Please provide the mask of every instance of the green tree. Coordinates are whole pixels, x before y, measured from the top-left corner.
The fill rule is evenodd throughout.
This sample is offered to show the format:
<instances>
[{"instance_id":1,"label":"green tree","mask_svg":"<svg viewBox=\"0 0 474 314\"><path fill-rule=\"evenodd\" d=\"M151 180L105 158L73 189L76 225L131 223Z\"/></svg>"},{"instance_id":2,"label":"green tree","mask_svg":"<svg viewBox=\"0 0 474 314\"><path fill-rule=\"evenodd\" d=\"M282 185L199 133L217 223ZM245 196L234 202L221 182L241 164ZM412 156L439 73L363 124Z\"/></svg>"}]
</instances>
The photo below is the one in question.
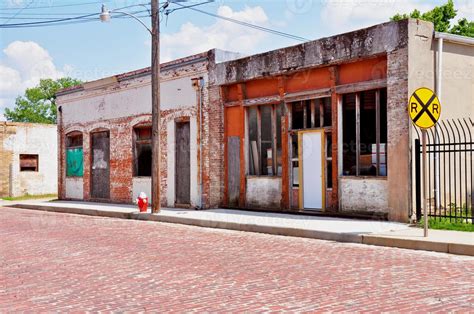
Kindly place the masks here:
<instances>
[{"instance_id":1,"label":"green tree","mask_svg":"<svg viewBox=\"0 0 474 314\"><path fill-rule=\"evenodd\" d=\"M469 21L465 18L464 18L460 20L459 20L457 25L455 25L450 29L450 33L458 35L461 35L470 37L474 37L474 21Z\"/></svg>"},{"instance_id":2,"label":"green tree","mask_svg":"<svg viewBox=\"0 0 474 314\"><path fill-rule=\"evenodd\" d=\"M25 94L16 98L15 105L13 109L6 108L4 114L5 118L9 121L16 122L47 123L52 124L56 123L56 113L55 94L59 89L71 87L83 83L79 80L67 77L55 80L51 79L41 79L38 85L32 88L26 89Z\"/></svg>"},{"instance_id":3,"label":"green tree","mask_svg":"<svg viewBox=\"0 0 474 314\"><path fill-rule=\"evenodd\" d=\"M441 32L445 32L465 36L474 37L474 21L469 21L465 18L458 20L458 23L452 26L451 25L451 21L455 18L457 14L457 10L455 10L453 0L449 0L445 5L437 6L431 10L422 14L419 10L415 9L415 10L408 14L397 14L391 17L389 20L396 21L408 18L414 18L432 22L434 26L435 31Z\"/></svg>"}]
</instances>

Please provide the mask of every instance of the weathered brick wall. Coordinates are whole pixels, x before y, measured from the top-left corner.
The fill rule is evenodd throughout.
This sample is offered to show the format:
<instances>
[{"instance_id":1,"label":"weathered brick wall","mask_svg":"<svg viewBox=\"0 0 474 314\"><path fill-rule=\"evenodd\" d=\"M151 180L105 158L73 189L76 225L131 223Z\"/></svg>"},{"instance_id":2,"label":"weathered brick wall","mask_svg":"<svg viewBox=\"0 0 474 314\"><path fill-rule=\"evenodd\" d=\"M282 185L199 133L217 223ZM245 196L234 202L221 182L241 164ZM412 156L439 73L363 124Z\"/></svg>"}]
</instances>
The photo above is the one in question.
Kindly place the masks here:
<instances>
[{"instance_id":1,"label":"weathered brick wall","mask_svg":"<svg viewBox=\"0 0 474 314\"><path fill-rule=\"evenodd\" d=\"M397 221L407 221L410 202L410 151L411 147L409 139L409 129L410 123L407 112L408 94L408 47L388 53L387 60L387 115L388 145L387 149L388 181L388 189L389 219Z\"/></svg>"},{"instance_id":2,"label":"weathered brick wall","mask_svg":"<svg viewBox=\"0 0 474 314\"><path fill-rule=\"evenodd\" d=\"M207 120L204 125L207 133L207 154L204 155L206 167L204 167L207 177L205 193L206 191L206 205L210 207L216 207L222 204L224 191L224 116L223 107L221 103L220 88L216 86L211 86L207 88L208 93L207 110L206 109Z\"/></svg>"},{"instance_id":3,"label":"weathered brick wall","mask_svg":"<svg viewBox=\"0 0 474 314\"><path fill-rule=\"evenodd\" d=\"M83 180L84 200L90 200L90 157L90 136L91 132L102 129L110 131L110 191L111 201L128 203L133 200L132 190L133 170L133 127L137 124L147 122L151 124L151 95L147 94L150 82L150 75L110 84L100 89L81 90L58 97L58 104L65 108L70 105L86 105L92 100L97 102L97 97L102 97L100 103L93 109L101 111L93 114L97 117L86 121L83 116L75 122L72 115L74 111L70 109L65 111L63 137L71 131L83 131L84 171ZM213 62L214 58L213 52L208 52L207 59L188 65L177 66L168 71L162 71L161 76L162 82L171 82L177 79L186 79L186 84L192 84L191 78L203 77L206 83L202 96L202 139L197 135L197 146L199 154L199 143L202 142L203 188L203 208L216 207L221 204L223 188L222 182L223 174L223 115L218 87L213 87L213 79L207 80L207 73L213 69L208 62ZM168 141L167 126L169 122L192 118L197 121L197 132L199 132L199 112L197 91L193 91L193 103L169 103L162 104L161 118L160 145L161 152L160 161L160 202L162 206L167 206L167 191L172 181L168 173L168 161L174 156L168 156ZM114 110L114 102L110 100L112 96L106 96L120 91L130 102L126 115L118 118L107 118L107 113ZM142 101L149 103L149 112L140 112L134 115L127 113L133 110L133 106L140 106L143 111ZM141 88L140 99L129 97L129 93L120 89L130 90L135 94L134 83ZM65 198L64 188L65 182L65 170L63 170L59 181L61 186L60 198ZM59 158L61 164L65 169L65 149L63 144ZM200 174L198 158L198 180Z\"/></svg>"}]
</instances>

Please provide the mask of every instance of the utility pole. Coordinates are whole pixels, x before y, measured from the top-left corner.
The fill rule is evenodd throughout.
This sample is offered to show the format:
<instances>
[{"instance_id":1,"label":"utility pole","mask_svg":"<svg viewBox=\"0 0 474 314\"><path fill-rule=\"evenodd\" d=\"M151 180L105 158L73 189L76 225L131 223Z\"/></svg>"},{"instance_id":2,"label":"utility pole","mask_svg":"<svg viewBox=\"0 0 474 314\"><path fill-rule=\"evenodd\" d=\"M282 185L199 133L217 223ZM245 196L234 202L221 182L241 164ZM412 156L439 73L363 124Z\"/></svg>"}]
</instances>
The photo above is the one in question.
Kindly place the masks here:
<instances>
[{"instance_id":1,"label":"utility pole","mask_svg":"<svg viewBox=\"0 0 474 314\"><path fill-rule=\"evenodd\" d=\"M158 213L160 210L160 161L161 157L160 150L160 128L161 124L160 101L160 45L159 40L160 32L159 9L159 0L151 0L152 38L151 66L152 94L152 174L151 178L152 198L152 213Z\"/></svg>"}]
</instances>

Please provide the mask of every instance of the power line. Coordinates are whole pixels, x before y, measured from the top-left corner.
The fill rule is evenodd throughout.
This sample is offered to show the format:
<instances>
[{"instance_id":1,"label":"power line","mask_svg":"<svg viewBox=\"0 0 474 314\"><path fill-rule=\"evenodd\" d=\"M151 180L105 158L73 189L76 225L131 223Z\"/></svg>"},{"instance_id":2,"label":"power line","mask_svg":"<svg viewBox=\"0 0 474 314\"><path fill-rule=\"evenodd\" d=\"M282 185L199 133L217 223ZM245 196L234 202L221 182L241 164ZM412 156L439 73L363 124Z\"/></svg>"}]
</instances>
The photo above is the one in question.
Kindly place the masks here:
<instances>
[{"instance_id":1,"label":"power line","mask_svg":"<svg viewBox=\"0 0 474 314\"><path fill-rule=\"evenodd\" d=\"M195 8L196 5L186 6L177 2L172 2L175 4L183 8L186 8L197 12L217 18L221 19L241 25L262 31L292 39L305 42L311 40L306 38L279 31L264 27L249 23L215 14Z\"/></svg>"},{"instance_id":2,"label":"power line","mask_svg":"<svg viewBox=\"0 0 474 314\"><path fill-rule=\"evenodd\" d=\"M26 6L19 10L19 11L9 18L8 19L5 23L5 24L7 23L14 18L24 10L28 8L34 1L35 0L31 0Z\"/></svg>"},{"instance_id":3,"label":"power line","mask_svg":"<svg viewBox=\"0 0 474 314\"><path fill-rule=\"evenodd\" d=\"M213 1L208 1L203 3L186 6L177 2L171 2L181 7L177 9L169 9L165 11L166 16L179 9L188 9L210 16L243 26L266 32L276 35L299 41L309 41L309 39L280 31L253 24L227 17L205 11L195 8L195 6L205 4ZM0 28L15 28L38 27L48 26L65 25L97 21L97 18L91 18L99 13L93 13L91 14L86 14L77 16L58 19L51 19L42 21L36 21L32 22L4 24L0 25ZM143 6L147 4L137 4L115 9L119 10L137 6ZM100 2L90 2L88 3L61 5L62 6L67 6L91 4L96 4ZM133 12L135 13L142 13L146 11ZM138 16L141 17L146 17L150 15ZM106 2L111 0L105 0L101 2ZM164 4L161 8L165 8ZM35 19L39 20L39 18Z\"/></svg>"},{"instance_id":4,"label":"power line","mask_svg":"<svg viewBox=\"0 0 474 314\"><path fill-rule=\"evenodd\" d=\"M29 22L13 24L8 24L5 26L0 25L0 28L22 28L43 27L65 25L80 24L84 23L93 22L98 22L98 18L93 16L97 16L99 13L95 13L91 14L85 15L79 17L63 19L59 19L52 21L47 21ZM132 18L124 14L117 13L117 17L116 15L115 18L126 19ZM148 17L151 15L148 14L144 15L138 15L135 17L141 18ZM134 12L131 14L137 14L147 12L145 9L141 11Z\"/></svg>"},{"instance_id":5,"label":"power line","mask_svg":"<svg viewBox=\"0 0 474 314\"><path fill-rule=\"evenodd\" d=\"M82 6L96 4L101 4L105 2L109 2L112 0L102 0L100 1L88 2L76 3L59 5L41 6L32 7L24 8L24 10L41 9L46 9L64 7ZM17 8L0 8L0 11L6 11L17 10Z\"/></svg>"},{"instance_id":6,"label":"power line","mask_svg":"<svg viewBox=\"0 0 474 314\"><path fill-rule=\"evenodd\" d=\"M90 14L86 14L78 16L56 19L52 19L41 21L28 22L20 23L0 24L0 28L19 28L34 27L49 26L58 25L73 24L70 22L76 22L93 21L97 21L97 18L89 18L97 15L100 13L92 13ZM145 4L136 4L134 5L130 5L115 9L117 10L121 10L138 6L142 6ZM132 14L136 14L146 12L149 10L142 10L140 11L132 12ZM118 12L117 15L121 16L124 15ZM144 17L143 15L138 17ZM67 22L69 23L62 23Z\"/></svg>"}]
</instances>

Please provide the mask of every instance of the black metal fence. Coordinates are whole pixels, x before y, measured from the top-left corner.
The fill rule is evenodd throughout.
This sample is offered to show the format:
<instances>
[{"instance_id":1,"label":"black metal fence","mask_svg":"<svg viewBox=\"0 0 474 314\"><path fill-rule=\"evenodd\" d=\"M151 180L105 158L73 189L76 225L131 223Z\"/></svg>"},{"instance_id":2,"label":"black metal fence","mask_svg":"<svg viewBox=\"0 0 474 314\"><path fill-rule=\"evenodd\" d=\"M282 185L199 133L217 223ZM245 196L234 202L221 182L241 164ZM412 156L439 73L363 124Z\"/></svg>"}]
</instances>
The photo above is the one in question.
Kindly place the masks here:
<instances>
[{"instance_id":1,"label":"black metal fence","mask_svg":"<svg viewBox=\"0 0 474 314\"><path fill-rule=\"evenodd\" d=\"M448 219L456 222L473 223L473 146L474 124L470 117L466 119L456 119L440 121L437 126L427 130L427 143L426 188L427 192L426 201L428 216L437 219ZM419 222L422 215L422 195L421 191L422 183L422 162L421 132L416 130L418 137L415 141L414 149L415 153L415 183L416 217Z\"/></svg>"}]
</instances>

